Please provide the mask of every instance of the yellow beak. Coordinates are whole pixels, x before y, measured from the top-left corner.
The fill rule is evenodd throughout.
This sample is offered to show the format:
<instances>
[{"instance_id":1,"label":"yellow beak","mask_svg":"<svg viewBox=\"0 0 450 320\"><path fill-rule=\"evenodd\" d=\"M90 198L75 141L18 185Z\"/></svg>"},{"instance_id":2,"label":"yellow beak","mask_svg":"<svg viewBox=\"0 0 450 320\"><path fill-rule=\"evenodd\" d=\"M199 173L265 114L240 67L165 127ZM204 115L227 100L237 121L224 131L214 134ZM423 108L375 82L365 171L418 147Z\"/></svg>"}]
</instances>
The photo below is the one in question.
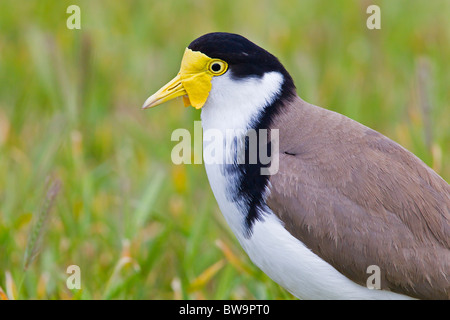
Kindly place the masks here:
<instances>
[{"instance_id":1,"label":"yellow beak","mask_svg":"<svg viewBox=\"0 0 450 320\"><path fill-rule=\"evenodd\" d=\"M141 109L145 109L153 107L180 96L187 96L187 93L183 86L180 72L178 75L154 94L147 99Z\"/></svg>"}]
</instances>

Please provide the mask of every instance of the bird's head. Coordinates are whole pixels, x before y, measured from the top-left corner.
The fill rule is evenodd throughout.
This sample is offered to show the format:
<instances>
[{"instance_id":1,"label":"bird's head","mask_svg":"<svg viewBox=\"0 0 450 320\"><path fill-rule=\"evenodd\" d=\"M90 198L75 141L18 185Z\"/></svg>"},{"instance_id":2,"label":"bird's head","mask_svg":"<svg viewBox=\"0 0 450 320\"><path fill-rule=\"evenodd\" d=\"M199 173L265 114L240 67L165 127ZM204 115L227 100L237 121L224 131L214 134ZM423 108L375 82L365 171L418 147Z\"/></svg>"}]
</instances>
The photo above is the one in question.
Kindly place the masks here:
<instances>
[{"instance_id":1,"label":"bird's head","mask_svg":"<svg viewBox=\"0 0 450 320\"><path fill-rule=\"evenodd\" d=\"M280 83L280 87L277 92L291 94L295 89L292 78L276 57L242 36L236 34L216 32L204 35L193 41L186 49L183 56L180 70L176 77L147 99L143 105L143 109L153 107L182 95L185 106L191 105L197 109L203 108L212 91L221 89L215 87L213 79L219 77L225 80L220 82L220 86L237 87L242 80L253 79L260 79L267 73L276 73ZM260 86L261 95L266 94L263 85Z\"/></svg>"}]
</instances>

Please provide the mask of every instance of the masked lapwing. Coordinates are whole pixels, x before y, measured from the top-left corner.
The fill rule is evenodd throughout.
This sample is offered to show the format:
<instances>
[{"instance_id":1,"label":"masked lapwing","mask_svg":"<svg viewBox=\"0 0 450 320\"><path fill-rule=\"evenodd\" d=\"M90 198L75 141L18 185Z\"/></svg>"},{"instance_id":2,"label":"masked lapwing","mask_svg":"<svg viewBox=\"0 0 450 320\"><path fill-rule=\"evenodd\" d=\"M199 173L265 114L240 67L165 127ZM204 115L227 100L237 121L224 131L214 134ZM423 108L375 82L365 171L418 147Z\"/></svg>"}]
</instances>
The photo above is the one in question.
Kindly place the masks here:
<instances>
[{"instance_id":1,"label":"masked lapwing","mask_svg":"<svg viewBox=\"0 0 450 320\"><path fill-rule=\"evenodd\" d=\"M143 108L150 108L177 97L183 97L185 104L201 110L204 151L214 140L207 131L220 133L223 140L216 144L216 155L221 155L223 161L205 161L206 172L214 195L227 222L251 260L271 278L298 298L305 299L450 299L450 185L413 154L381 134L342 115L305 102L297 95L293 79L276 57L240 35L225 33L210 33L197 38L185 50L178 75L144 102ZM269 161L258 152L255 161L251 143L255 140L266 144L258 144L256 150L268 149ZM376 275L378 270L380 288L368 286L370 274ZM251 139L249 132L256 132L258 139Z\"/></svg>"}]
</instances>

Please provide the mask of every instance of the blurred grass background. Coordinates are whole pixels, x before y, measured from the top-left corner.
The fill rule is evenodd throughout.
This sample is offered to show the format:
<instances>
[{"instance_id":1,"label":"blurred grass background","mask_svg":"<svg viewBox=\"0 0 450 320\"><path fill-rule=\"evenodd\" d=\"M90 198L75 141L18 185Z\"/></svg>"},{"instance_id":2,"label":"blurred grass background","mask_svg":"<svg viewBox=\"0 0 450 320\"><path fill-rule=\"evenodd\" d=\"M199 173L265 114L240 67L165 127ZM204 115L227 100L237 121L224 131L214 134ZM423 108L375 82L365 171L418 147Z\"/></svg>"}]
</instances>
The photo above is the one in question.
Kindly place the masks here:
<instances>
[{"instance_id":1,"label":"blurred grass background","mask_svg":"<svg viewBox=\"0 0 450 320\"><path fill-rule=\"evenodd\" d=\"M242 34L278 56L293 76L301 97L309 102L337 111L381 132L411 150L448 181L450 177L450 68L450 0L370 1L149 1L22 1L2 0L0 17L0 296L19 299L282 299L293 298L251 263L229 230L215 202L202 165L173 165L170 156L172 147L171 132L178 127L193 130L193 120L199 120L199 111L184 108L179 100L145 112L139 109L145 99L177 73L184 49L193 39L207 32L224 31ZM371 3L381 6L381 30L368 30L366 9ZM67 7L76 3L81 9L81 30L66 29ZM66 288L67 267L74 264L81 267L81 290Z\"/></svg>"}]
</instances>

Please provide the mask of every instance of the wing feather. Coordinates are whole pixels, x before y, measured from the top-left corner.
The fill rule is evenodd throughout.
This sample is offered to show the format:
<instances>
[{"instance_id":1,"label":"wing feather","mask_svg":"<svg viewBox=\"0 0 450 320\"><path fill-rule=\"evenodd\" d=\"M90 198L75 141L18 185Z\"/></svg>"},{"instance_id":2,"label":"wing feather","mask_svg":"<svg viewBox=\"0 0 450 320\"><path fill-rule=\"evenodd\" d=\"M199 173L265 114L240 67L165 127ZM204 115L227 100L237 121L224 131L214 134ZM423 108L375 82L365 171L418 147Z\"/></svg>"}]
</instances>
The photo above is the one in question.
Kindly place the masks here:
<instances>
[{"instance_id":1,"label":"wing feather","mask_svg":"<svg viewBox=\"0 0 450 320\"><path fill-rule=\"evenodd\" d=\"M353 281L365 285L368 277L367 266L379 265L382 275L382 288L418 298L441 299L450 299L450 185L413 154L386 137L344 116L309 104L299 98L284 107L284 111L273 120L271 129L279 129L279 171L270 177L270 192L266 203L283 222L287 230L317 254Z\"/></svg>"}]
</instances>

